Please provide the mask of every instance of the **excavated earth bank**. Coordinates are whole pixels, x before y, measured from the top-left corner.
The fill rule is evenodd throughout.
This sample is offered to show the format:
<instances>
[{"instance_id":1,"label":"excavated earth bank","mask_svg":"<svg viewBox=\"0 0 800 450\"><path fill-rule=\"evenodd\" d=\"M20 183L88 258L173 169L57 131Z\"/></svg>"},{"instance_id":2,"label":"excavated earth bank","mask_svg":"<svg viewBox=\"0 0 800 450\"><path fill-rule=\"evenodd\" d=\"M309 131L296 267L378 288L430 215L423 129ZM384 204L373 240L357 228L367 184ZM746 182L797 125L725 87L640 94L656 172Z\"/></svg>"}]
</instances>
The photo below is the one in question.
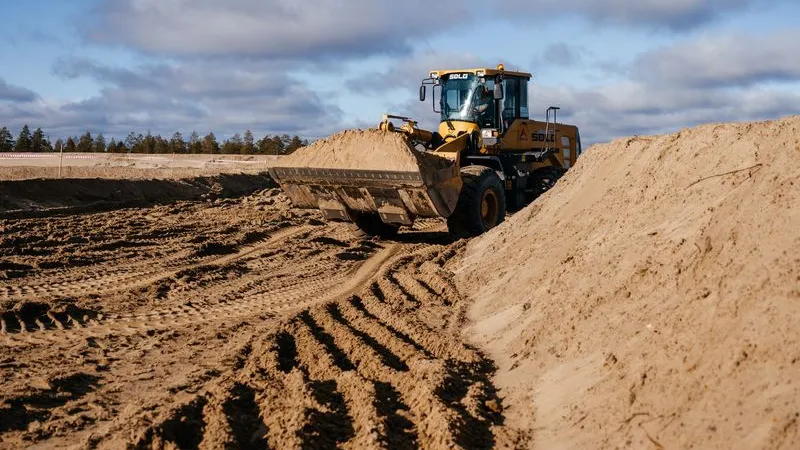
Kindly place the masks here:
<instances>
[{"instance_id":1,"label":"excavated earth bank","mask_svg":"<svg viewBox=\"0 0 800 450\"><path fill-rule=\"evenodd\" d=\"M797 448L800 437L800 177L800 116L770 122L708 125L665 136L628 138L591 148L552 191L487 235L470 242L455 284L475 302L470 311L470 338L488 351L500 368L495 380L506 405L507 424L527 431L532 448Z\"/></svg>"},{"instance_id":2,"label":"excavated earth bank","mask_svg":"<svg viewBox=\"0 0 800 450\"><path fill-rule=\"evenodd\" d=\"M123 207L143 206L168 203L183 200L211 199L240 196L276 186L267 173L260 174L223 174L214 176L179 179L56 179L0 180L0 218L26 217L117 209Z\"/></svg>"}]
</instances>

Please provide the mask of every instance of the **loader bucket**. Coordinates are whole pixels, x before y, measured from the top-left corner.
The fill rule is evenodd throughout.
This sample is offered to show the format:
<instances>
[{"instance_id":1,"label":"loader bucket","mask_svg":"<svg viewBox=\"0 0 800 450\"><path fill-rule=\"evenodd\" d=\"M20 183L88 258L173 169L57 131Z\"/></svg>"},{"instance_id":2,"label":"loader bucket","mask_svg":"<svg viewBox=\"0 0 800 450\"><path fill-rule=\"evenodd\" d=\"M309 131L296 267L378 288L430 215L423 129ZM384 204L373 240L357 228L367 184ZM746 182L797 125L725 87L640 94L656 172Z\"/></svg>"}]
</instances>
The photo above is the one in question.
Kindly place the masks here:
<instances>
[{"instance_id":1,"label":"loader bucket","mask_svg":"<svg viewBox=\"0 0 800 450\"><path fill-rule=\"evenodd\" d=\"M456 162L448 167L433 170L422 167L416 171L394 171L301 167L276 167L269 170L270 174L290 199L295 207L320 209L328 220L352 221L354 214L367 213L378 214L383 222L391 224L411 225L415 218L430 217L448 217L455 208L462 185Z\"/></svg>"}]
</instances>

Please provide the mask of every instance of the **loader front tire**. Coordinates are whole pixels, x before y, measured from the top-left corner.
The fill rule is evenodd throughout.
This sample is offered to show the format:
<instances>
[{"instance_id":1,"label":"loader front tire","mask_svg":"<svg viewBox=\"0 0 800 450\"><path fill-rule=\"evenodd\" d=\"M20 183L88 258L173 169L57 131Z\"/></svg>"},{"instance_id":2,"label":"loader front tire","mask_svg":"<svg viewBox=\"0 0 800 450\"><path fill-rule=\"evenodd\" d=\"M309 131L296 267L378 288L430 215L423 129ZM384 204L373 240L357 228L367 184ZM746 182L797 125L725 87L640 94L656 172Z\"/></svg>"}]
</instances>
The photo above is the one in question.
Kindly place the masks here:
<instances>
[{"instance_id":1,"label":"loader front tire","mask_svg":"<svg viewBox=\"0 0 800 450\"><path fill-rule=\"evenodd\" d=\"M499 224L505 219L506 207L505 191L502 182L493 169L483 166L474 165L463 167L461 173L463 185L455 210L447 220L449 232L457 237L467 237L478 236Z\"/></svg>"}]
</instances>

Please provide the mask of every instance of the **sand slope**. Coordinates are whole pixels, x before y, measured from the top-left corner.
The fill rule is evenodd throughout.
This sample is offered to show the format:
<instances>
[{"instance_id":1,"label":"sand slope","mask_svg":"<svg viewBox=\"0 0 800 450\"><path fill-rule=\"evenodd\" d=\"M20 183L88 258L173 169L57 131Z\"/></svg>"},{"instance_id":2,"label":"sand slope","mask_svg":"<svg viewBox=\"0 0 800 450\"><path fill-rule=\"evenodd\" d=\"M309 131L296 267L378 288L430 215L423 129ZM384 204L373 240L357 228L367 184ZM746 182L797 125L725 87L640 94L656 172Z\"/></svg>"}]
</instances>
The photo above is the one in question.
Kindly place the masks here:
<instances>
[{"instance_id":1,"label":"sand slope","mask_svg":"<svg viewBox=\"0 0 800 450\"><path fill-rule=\"evenodd\" d=\"M500 371L496 381L506 399L508 424L529 430L534 448L605 448L628 445L637 448L794 448L800 440L800 162L800 116L766 123L709 125L666 136L623 139L591 148L558 186L489 234L470 243L458 273L459 285L473 297L471 337L497 359Z\"/></svg>"}]
</instances>

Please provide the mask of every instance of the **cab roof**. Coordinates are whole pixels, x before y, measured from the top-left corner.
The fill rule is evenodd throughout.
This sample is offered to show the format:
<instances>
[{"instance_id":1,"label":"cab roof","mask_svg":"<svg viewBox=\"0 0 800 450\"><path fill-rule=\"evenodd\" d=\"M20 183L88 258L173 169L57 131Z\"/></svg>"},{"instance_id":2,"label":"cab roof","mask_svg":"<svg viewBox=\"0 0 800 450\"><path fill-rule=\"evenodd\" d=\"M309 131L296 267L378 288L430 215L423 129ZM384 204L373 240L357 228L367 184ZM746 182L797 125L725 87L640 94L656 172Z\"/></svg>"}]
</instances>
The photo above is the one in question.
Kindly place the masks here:
<instances>
[{"instance_id":1,"label":"cab roof","mask_svg":"<svg viewBox=\"0 0 800 450\"><path fill-rule=\"evenodd\" d=\"M504 75L514 77L520 77L528 79L532 78L532 74L524 72L512 71L495 68L486 68L460 69L432 70L429 75L433 78L441 78L447 75L458 73L467 73L478 74L482 72L484 76L492 77L502 73Z\"/></svg>"}]
</instances>

